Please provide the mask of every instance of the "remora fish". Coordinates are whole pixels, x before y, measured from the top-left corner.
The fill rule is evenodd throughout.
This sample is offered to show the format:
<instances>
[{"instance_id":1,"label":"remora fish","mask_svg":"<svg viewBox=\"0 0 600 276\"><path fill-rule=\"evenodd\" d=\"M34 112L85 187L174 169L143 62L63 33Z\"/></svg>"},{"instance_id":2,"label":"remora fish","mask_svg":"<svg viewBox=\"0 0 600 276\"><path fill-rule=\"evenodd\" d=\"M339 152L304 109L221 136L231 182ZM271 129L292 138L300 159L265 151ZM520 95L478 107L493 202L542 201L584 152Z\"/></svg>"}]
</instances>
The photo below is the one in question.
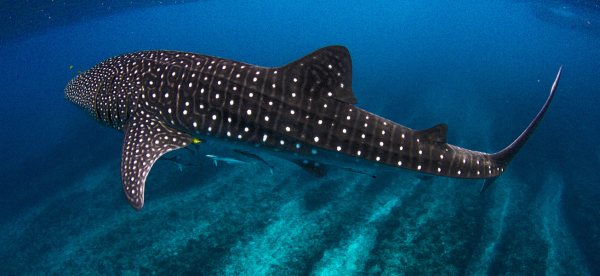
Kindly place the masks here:
<instances>
[{"instance_id":1,"label":"remora fish","mask_svg":"<svg viewBox=\"0 0 600 276\"><path fill-rule=\"evenodd\" d=\"M274 166L271 165L259 156L251 153L247 151L236 149L234 149L234 152L238 153L247 157L250 158L257 160L262 163L266 164L270 169L271 174L274 174Z\"/></svg>"},{"instance_id":2,"label":"remora fish","mask_svg":"<svg viewBox=\"0 0 600 276\"><path fill-rule=\"evenodd\" d=\"M331 46L320 49L282 67L267 68L216 57L176 51L145 51L117 56L102 62L71 80L65 89L64 96L101 124L124 132L121 165L122 186L128 201L138 211L143 207L145 180L154 162L166 152L188 146L194 139L209 140L251 150L259 150L292 161L316 177L325 177L329 164L348 168L373 167L408 170L447 177L481 179L487 179L484 189L490 186L503 171L531 136L546 112L556 90L561 71L557 75L546 103L527 129L510 145L502 151L492 154L469 150L448 144L446 139L447 125L441 124L425 130L413 130L353 106L357 101L352 90L352 70L350 54L344 46Z\"/></svg>"},{"instance_id":3,"label":"remora fish","mask_svg":"<svg viewBox=\"0 0 600 276\"><path fill-rule=\"evenodd\" d=\"M221 161L225 162L229 164L248 164L248 162L242 161L234 158L228 157L221 157L214 155L206 155L206 156L214 161L215 166L217 166L217 161Z\"/></svg>"},{"instance_id":4,"label":"remora fish","mask_svg":"<svg viewBox=\"0 0 600 276\"><path fill-rule=\"evenodd\" d=\"M177 165L179 170L182 171L184 166L187 167L196 167L200 169L202 169L202 164L194 165L196 164L188 163L182 163L178 161L177 157L173 157L169 158L163 156L158 159L169 161Z\"/></svg>"}]
</instances>

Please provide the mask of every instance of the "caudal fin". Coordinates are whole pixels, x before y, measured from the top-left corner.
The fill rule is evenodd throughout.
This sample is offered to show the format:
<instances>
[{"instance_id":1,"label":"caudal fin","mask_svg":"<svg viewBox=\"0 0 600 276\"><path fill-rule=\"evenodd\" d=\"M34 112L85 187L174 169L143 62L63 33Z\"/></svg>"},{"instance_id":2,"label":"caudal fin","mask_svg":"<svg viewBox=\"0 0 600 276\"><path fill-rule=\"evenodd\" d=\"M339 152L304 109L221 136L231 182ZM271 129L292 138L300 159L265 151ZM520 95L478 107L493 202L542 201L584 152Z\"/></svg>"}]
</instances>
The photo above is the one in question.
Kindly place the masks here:
<instances>
[{"instance_id":1,"label":"caudal fin","mask_svg":"<svg viewBox=\"0 0 600 276\"><path fill-rule=\"evenodd\" d=\"M513 159L525 144L532 135L544 116L553 98L560 79L562 69L562 65L559 70L555 80L552 86L550 94L547 100L544 105L540 111L534 119L526 129L516 140L507 147L501 151L490 155L490 159L493 160L502 167L506 167ZM480 193L482 193L492 185L498 177L493 177L486 180L482 189Z\"/></svg>"}]
</instances>

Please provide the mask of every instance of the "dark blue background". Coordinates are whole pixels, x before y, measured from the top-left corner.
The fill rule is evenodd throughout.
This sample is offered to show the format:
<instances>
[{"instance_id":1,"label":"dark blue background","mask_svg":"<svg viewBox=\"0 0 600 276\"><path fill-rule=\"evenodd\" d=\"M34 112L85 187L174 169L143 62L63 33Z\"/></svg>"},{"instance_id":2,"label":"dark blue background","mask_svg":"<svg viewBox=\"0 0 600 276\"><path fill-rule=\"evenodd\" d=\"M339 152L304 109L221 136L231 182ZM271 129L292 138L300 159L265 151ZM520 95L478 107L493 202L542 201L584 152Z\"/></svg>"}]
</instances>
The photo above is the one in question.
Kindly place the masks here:
<instances>
[{"instance_id":1,"label":"dark blue background","mask_svg":"<svg viewBox=\"0 0 600 276\"><path fill-rule=\"evenodd\" d=\"M129 52L153 49L179 50L223 57L263 66L281 66L323 46L338 44L348 47L353 57L353 88L360 107L414 129L427 128L442 122L449 124L448 142L466 148L490 152L501 150L520 134L543 105L559 67L563 65L563 75L554 102L538 130L511 165L507 173L527 183L523 193L538 194L549 174L561 180L561 213L592 272L600 273L599 258L595 256L600 244L598 233L600 225L599 184L600 149L597 140L600 97L600 19L596 11L564 3L542 5L537 3L502 1L409 1L208 1L182 5L147 8L85 21L78 24L47 29L35 34L8 41L0 46L0 107L2 111L0 144L2 221L7 223L26 213L38 204L78 184L69 180L85 176L87 169L119 159L122 134L100 127L63 99L62 91L71 78L106 58ZM120 194L115 194L119 204L126 204ZM73 6L73 17L80 12Z\"/></svg>"}]
</instances>

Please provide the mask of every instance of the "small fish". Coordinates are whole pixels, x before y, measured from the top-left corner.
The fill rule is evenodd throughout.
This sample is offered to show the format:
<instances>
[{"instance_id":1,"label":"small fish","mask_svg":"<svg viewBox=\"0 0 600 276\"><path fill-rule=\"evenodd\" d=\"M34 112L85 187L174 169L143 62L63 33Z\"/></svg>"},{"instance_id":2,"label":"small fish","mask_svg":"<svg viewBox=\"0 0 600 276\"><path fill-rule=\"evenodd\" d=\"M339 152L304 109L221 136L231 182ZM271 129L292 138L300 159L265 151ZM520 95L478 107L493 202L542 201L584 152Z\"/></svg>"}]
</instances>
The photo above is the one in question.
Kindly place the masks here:
<instances>
[{"instance_id":1,"label":"small fish","mask_svg":"<svg viewBox=\"0 0 600 276\"><path fill-rule=\"evenodd\" d=\"M222 161L227 163L228 164L249 164L248 162L242 161L234 158L228 157L221 157L214 155L206 155L206 157L213 159L215 166L217 166L217 161Z\"/></svg>"},{"instance_id":2,"label":"small fish","mask_svg":"<svg viewBox=\"0 0 600 276\"><path fill-rule=\"evenodd\" d=\"M257 155L251 153L247 151L236 149L234 149L234 152L238 153L245 156L249 158L255 159L267 165L270 169L271 174L274 174L274 166L272 166L267 162L263 159Z\"/></svg>"},{"instance_id":3,"label":"small fish","mask_svg":"<svg viewBox=\"0 0 600 276\"><path fill-rule=\"evenodd\" d=\"M342 168L342 170L355 173L362 174L369 176L373 177L371 178L376 178L376 176L362 171L356 170L349 168Z\"/></svg>"},{"instance_id":4,"label":"small fish","mask_svg":"<svg viewBox=\"0 0 600 276\"><path fill-rule=\"evenodd\" d=\"M202 166L201 164L197 165L190 163L185 164L178 161L176 156L171 158L163 157L158 158L164 160L169 161L174 163L179 166L178 167L180 171L183 171L183 167L199 167L201 170Z\"/></svg>"}]
</instances>

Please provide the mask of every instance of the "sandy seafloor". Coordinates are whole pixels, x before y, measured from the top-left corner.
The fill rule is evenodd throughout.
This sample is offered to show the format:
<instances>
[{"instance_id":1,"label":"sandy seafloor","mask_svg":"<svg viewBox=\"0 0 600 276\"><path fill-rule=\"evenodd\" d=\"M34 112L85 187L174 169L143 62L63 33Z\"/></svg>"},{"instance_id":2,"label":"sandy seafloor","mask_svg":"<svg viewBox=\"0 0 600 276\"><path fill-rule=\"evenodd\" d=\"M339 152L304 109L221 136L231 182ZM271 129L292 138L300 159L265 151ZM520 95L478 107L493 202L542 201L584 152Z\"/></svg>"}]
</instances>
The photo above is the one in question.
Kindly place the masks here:
<instances>
[{"instance_id":1,"label":"sandy seafloor","mask_svg":"<svg viewBox=\"0 0 600 276\"><path fill-rule=\"evenodd\" d=\"M600 19L594 9L569 2L462 1L454 3L351 2L334 4L323 2L210 1L127 11L47 29L3 43L0 49L4 62L0 65L3 102L1 154L0 275L600 275L600 211L597 167L600 163L600 149L597 144L600 65ZM179 168L176 164L159 159L147 178L145 207L139 213L131 208L123 197L120 181L121 133L99 126L61 98L63 87L78 72L114 55L148 49L172 49L220 56L264 66L280 66L325 45L342 44L350 49L354 63L354 89L360 107L417 130L443 122L450 124L449 143L471 149L492 152L502 149L521 133L543 104L559 66L565 70L553 106L531 140L492 188L479 196L482 181L441 178L421 179L399 172L369 171L378 178L335 169L325 179L316 179L292 163L266 155L260 155L275 167L274 175L262 164L216 166L204 155L236 156L230 149L216 148L207 140L194 156L184 149L169 154L200 166Z\"/></svg>"}]
</instances>

